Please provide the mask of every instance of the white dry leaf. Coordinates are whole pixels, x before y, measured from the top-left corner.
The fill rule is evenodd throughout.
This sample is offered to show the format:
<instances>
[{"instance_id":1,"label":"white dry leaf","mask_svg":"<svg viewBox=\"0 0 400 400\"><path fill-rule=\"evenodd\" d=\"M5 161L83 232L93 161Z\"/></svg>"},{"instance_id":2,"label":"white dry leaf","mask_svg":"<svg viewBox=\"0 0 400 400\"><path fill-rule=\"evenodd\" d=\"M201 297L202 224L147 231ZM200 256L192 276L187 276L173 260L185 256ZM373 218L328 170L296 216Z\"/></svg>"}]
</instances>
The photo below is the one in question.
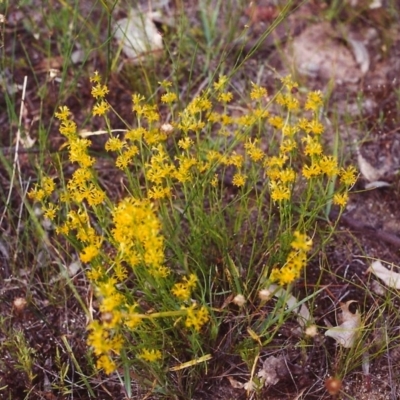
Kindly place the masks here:
<instances>
[{"instance_id":1,"label":"white dry leaf","mask_svg":"<svg viewBox=\"0 0 400 400\"><path fill-rule=\"evenodd\" d=\"M273 296L277 298L283 298L287 304L288 308L298 315L297 319L299 324L302 328L306 326L307 322L310 322L311 316L308 307L304 303L297 307L298 301L293 295L287 293L287 291L281 288L274 284L272 284L266 289L271 293L273 293Z\"/></svg>"},{"instance_id":2,"label":"white dry leaf","mask_svg":"<svg viewBox=\"0 0 400 400\"><path fill-rule=\"evenodd\" d=\"M146 55L153 54L159 52L163 49L162 37L152 19L153 15L152 13L142 13L136 9L131 9L127 17L119 20L114 24L114 37L117 41L123 53L134 63L140 63Z\"/></svg>"},{"instance_id":3,"label":"white dry leaf","mask_svg":"<svg viewBox=\"0 0 400 400\"><path fill-rule=\"evenodd\" d=\"M68 265L67 270L69 277L73 277L81 270L82 266L79 260L77 260L72 262Z\"/></svg>"},{"instance_id":4,"label":"white dry leaf","mask_svg":"<svg viewBox=\"0 0 400 400\"><path fill-rule=\"evenodd\" d=\"M119 132L124 133L128 131L125 129L119 129L107 130L91 131L84 129L80 131L79 130L78 134L81 138L85 138L93 136L102 135L107 134L108 135L111 133L117 133Z\"/></svg>"},{"instance_id":5,"label":"white dry leaf","mask_svg":"<svg viewBox=\"0 0 400 400\"><path fill-rule=\"evenodd\" d=\"M400 289L400 274L386 267L379 261L374 261L371 265L367 270L366 272L368 272L372 273L380 279L389 287L393 288Z\"/></svg>"},{"instance_id":6,"label":"white dry leaf","mask_svg":"<svg viewBox=\"0 0 400 400\"><path fill-rule=\"evenodd\" d=\"M84 50L80 49L79 49L72 52L70 58L72 63L74 64L83 63L86 55Z\"/></svg>"},{"instance_id":7,"label":"white dry leaf","mask_svg":"<svg viewBox=\"0 0 400 400\"><path fill-rule=\"evenodd\" d=\"M328 329L325 333L325 335L332 338L345 348L351 348L356 340L361 324L361 317L359 311L354 314L349 310L349 305L355 301L349 301L340 305L342 311L341 314L341 319L342 323L338 326Z\"/></svg>"},{"instance_id":8,"label":"white dry leaf","mask_svg":"<svg viewBox=\"0 0 400 400\"><path fill-rule=\"evenodd\" d=\"M354 57L361 70L362 74L366 74L368 71L370 67L370 59L368 51L365 45L360 41L350 37L349 38L348 36L347 41L353 52Z\"/></svg>"},{"instance_id":9,"label":"white dry leaf","mask_svg":"<svg viewBox=\"0 0 400 400\"><path fill-rule=\"evenodd\" d=\"M257 387L255 383L251 380L243 384L243 389L245 389L245 390L250 392L251 391L257 390L256 389Z\"/></svg>"},{"instance_id":10,"label":"white dry leaf","mask_svg":"<svg viewBox=\"0 0 400 400\"><path fill-rule=\"evenodd\" d=\"M381 8L383 6L382 1L383 0L372 0L369 5L369 9L374 9Z\"/></svg>"}]
</instances>

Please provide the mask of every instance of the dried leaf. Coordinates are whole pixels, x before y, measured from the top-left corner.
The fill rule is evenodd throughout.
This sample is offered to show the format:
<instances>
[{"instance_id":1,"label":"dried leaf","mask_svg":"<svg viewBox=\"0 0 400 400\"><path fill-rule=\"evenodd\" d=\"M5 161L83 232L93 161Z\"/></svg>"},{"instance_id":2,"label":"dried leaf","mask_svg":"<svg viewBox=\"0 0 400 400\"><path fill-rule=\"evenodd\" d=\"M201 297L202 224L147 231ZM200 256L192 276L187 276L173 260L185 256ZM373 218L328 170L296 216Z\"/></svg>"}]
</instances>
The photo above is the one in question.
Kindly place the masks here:
<instances>
[{"instance_id":1,"label":"dried leaf","mask_svg":"<svg viewBox=\"0 0 400 400\"><path fill-rule=\"evenodd\" d=\"M348 36L347 41L351 48L356 61L359 66L362 73L365 74L367 73L370 67L370 59L368 51L365 45L360 41L350 37L349 38Z\"/></svg>"},{"instance_id":2,"label":"dried leaf","mask_svg":"<svg viewBox=\"0 0 400 400\"><path fill-rule=\"evenodd\" d=\"M152 19L152 15L140 13L140 11L132 8L127 18L124 18L117 21L114 26L114 36L117 40L124 54L135 63L142 61L146 54L153 53L163 50L162 36L158 31Z\"/></svg>"},{"instance_id":3,"label":"dried leaf","mask_svg":"<svg viewBox=\"0 0 400 400\"><path fill-rule=\"evenodd\" d=\"M275 385L279 382L281 378L286 376L288 371L285 360L282 356L278 357L270 356L263 363L262 369L258 372L257 376L263 380L266 387Z\"/></svg>"},{"instance_id":4,"label":"dried leaf","mask_svg":"<svg viewBox=\"0 0 400 400\"><path fill-rule=\"evenodd\" d=\"M244 382L243 389L244 389L249 392L252 391L256 390L256 388L257 388L255 383L254 382L250 380L251 381L249 381L245 383Z\"/></svg>"},{"instance_id":5,"label":"dried leaf","mask_svg":"<svg viewBox=\"0 0 400 400\"><path fill-rule=\"evenodd\" d=\"M400 274L391 270L386 267L379 261L374 261L371 265L367 270L366 272L370 272L372 273L380 279L389 287L393 288L400 289Z\"/></svg>"},{"instance_id":6,"label":"dried leaf","mask_svg":"<svg viewBox=\"0 0 400 400\"><path fill-rule=\"evenodd\" d=\"M289 309L291 309L294 313L298 315L298 322L301 327L304 327L311 318L311 316L307 306L304 303L297 307L295 306L300 302L292 295L287 293L287 291L281 288L274 284L271 284L267 290L272 293L274 297L278 298L284 298L287 305Z\"/></svg>"},{"instance_id":7,"label":"dried leaf","mask_svg":"<svg viewBox=\"0 0 400 400\"><path fill-rule=\"evenodd\" d=\"M71 277L73 277L81 270L82 266L80 262L81 261L72 261L67 268L68 275Z\"/></svg>"},{"instance_id":8,"label":"dried leaf","mask_svg":"<svg viewBox=\"0 0 400 400\"><path fill-rule=\"evenodd\" d=\"M229 376L227 377L232 387L236 389L242 389L243 387L243 383L240 382L234 379L233 377Z\"/></svg>"},{"instance_id":9,"label":"dried leaf","mask_svg":"<svg viewBox=\"0 0 400 400\"><path fill-rule=\"evenodd\" d=\"M336 340L339 344L345 348L351 348L354 343L361 325L361 317L358 311L354 314L349 310L349 305L355 301L349 301L340 305L342 311L341 315L341 319L342 323L338 326L328 329L325 333L325 335L331 337Z\"/></svg>"}]
</instances>

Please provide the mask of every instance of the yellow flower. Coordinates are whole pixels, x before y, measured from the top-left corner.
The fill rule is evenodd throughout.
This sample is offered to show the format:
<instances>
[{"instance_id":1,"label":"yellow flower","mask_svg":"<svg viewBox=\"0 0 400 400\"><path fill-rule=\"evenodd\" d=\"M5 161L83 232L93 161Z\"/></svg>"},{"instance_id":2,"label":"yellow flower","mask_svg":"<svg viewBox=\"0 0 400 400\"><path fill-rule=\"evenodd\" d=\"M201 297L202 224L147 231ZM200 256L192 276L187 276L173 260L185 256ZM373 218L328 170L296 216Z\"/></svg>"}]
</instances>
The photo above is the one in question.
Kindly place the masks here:
<instances>
[{"instance_id":1,"label":"yellow flower","mask_svg":"<svg viewBox=\"0 0 400 400\"><path fill-rule=\"evenodd\" d=\"M283 183L290 183L295 181L296 175L294 170L290 168L287 168L280 171L279 172L279 177L278 179Z\"/></svg>"},{"instance_id":2,"label":"yellow flower","mask_svg":"<svg viewBox=\"0 0 400 400\"><path fill-rule=\"evenodd\" d=\"M227 93L223 93L219 94L217 98L218 100L219 101L223 103L229 103L233 98L233 94L230 92L225 92Z\"/></svg>"},{"instance_id":3,"label":"yellow flower","mask_svg":"<svg viewBox=\"0 0 400 400\"><path fill-rule=\"evenodd\" d=\"M269 111L265 109L259 108L257 108L253 110L253 114L256 120L264 119L268 117L269 115Z\"/></svg>"},{"instance_id":4,"label":"yellow flower","mask_svg":"<svg viewBox=\"0 0 400 400\"><path fill-rule=\"evenodd\" d=\"M289 111L294 111L299 109L299 102L295 97L291 95L287 95L286 98L286 106Z\"/></svg>"},{"instance_id":5,"label":"yellow flower","mask_svg":"<svg viewBox=\"0 0 400 400\"><path fill-rule=\"evenodd\" d=\"M306 102L305 107L306 110L311 110L315 112L322 106L322 93L319 91L313 91L308 93Z\"/></svg>"},{"instance_id":6,"label":"yellow flower","mask_svg":"<svg viewBox=\"0 0 400 400\"><path fill-rule=\"evenodd\" d=\"M297 272L290 268L283 267L280 271L279 278L279 285L284 286L284 285L292 283L293 281L299 277L299 275Z\"/></svg>"},{"instance_id":7,"label":"yellow flower","mask_svg":"<svg viewBox=\"0 0 400 400\"><path fill-rule=\"evenodd\" d=\"M278 116L273 116L268 119L269 124L273 126L275 128L279 130L283 128L284 124L284 121L282 117Z\"/></svg>"},{"instance_id":8,"label":"yellow flower","mask_svg":"<svg viewBox=\"0 0 400 400\"><path fill-rule=\"evenodd\" d=\"M188 300L190 296L191 292L189 287L183 283L176 283L171 290L172 294L176 297L181 300Z\"/></svg>"},{"instance_id":9,"label":"yellow flower","mask_svg":"<svg viewBox=\"0 0 400 400\"><path fill-rule=\"evenodd\" d=\"M166 80L162 80L164 81L158 82L159 85L165 89L166 89L172 86L172 82Z\"/></svg>"},{"instance_id":10,"label":"yellow flower","mask_svg":"<svg viewBox=\"0 0 400 400\"><path fill-rule=\"evenodd\" d=\"M108 337L109 339L109 332L103 328L99 321L93 321L86 327L89 332L87 340L87 344L94 348L94 353L98 356L111 350L109 344Z\"/></svg>"},{"instance_id":11,"label":"yellow flower","mask_svg":"<svg viewBox=\"0 0 400 400\"><path fill-rule=\"evenodd\" d=\"M252 89L250 94L250 98L253 100L259 100L267 96L267 90L264 88L252 82L251 85L252 85Z\"/></svg>"},{"instance_id":12,"label":"yellow flower","mask_svg":"<svg viewBox=\"0 0 400 400\"><path fill-rule=\"evenodd\" d=\"M290 138L294 136L298 131L298 127L296 126L287 125L282 128L282 132L283 136L289 137Z\"/></svg>"},{"instance_id":13,"label":"yellow flower","mask_svg":"<svg viewBox=\"0 0 400 400\"><path fill-rule=\"evenodd\" d=\"M290 74L282 78L281 79L282 84L290 91L294 88L298 87L298 83L293 81L291 76Z\"/></svg>"},{"instance_id":14,"label":"yellow flower","mask_svg":"<svg viewBox=\"0 0 400 400\"><path fill-rule=\"evenodd\" d=\"M28 197L33 200L39 202L43 201L43 200L46 196L45 191L42 189L37 185L35 187L28 192Z\"/></svg>"},{"instance_id":15,"label":"yellow flower","mask_svg":"<svg viewBox=\"0 0 400 400\"><path fill-rule=\"evenodd\" d=\"M318 140L308 135L306 137L301 140L306 143L306 145L304 149L304 154L310 156L321 155L323 151L322 147Z\"/></svg>"},{"instance_id":16,"label":"yellow flower","mask_svg":"<svg viewBox=\"0 0 400 400\"><path fill-rule=\"evenodd\" d=\"M347 169L342 168L340 172L340 183L341 183L349 187L353 186L355 183L357 179L357 171L355 167L351 165L352 166L347 167Z\"/></svg>"},{"instance_id":17,"label":"yellow flower","mask_svg":"<svg viewBox=\"0 0 400 400\"><path fill-rule=\"evenodd\" d=\"M42 187L46 195L46 196L50 196L55 189L55 184L53 179L49 177L43 177L42 182Z\"/></svg>"},{"instance_id":18,"label":"yellow flower","mask_svg":"<svg viewBox=\"0 0 400 400\"><path fill-rule=\"evenodd\" d=\"M220 76L218 81L213 83L214 89L217 91L222 91L226 86L229 81L228 77L224 75L223 75L221 76Z\"/></svg>"},{"instance_id":19,"label":"yellow flower","mask_svg":"<svg viewBox=\"0 0 400 400\"><path fill-rule=\"evenodd\" d=\"M276 98L276 102L283 107L286 107L288 111L293 111L299 109L299 102L295 97L290 94L285 94L279 93Z\"/></svg>"},{"instance_id":20,"label":"yellow flower","mask_svg":"<svg viewBox=\"0 0 400 400\"><path fill-rule=\"evenodd\" d=\"M90 77L90 81L91 83L95 83L97 84L101 82L101 78L98 72L99 71L95 71L92 77Z\"/></svg>"},{"instance_id":21,"label":"yellow flower","mask_svg":"<svg viewBox=\"0 0 400 400\"><path fill-rule=\"evenodd\" d=\"M191 294L192 289L196 286L197 278L194 274L190 274L189 278L185 277L183 278L183 282L177 283L175 284L171 290L174 296L181 300L188 300Z\"/></svg>"},{"instance_id":22,"label":"yellow flower","mask_svg":"<svg viewBox=\"0 0 400 400\"><path fill-rule=\"evenodd\" d=\"M339 170L338 171L337 160L332 156L322 156L324 157L320 160L319 160L318 164L323 174L324 172L328 177L332 177L338 174Z\"/></svg>"},{"instance_id":23,"label":"yellow flower","mask_svg":"<svg viewBox=\"0 0 400 400\"><path fill-rule=\"evenodd\" d=\"M104 354L100 356L96 363L96 367L99 369L103 369L106 374L108 375L115 371L117 367L115 363L111 358L110 356Z\"/></svg>"},{"instance_id":24,"label":"yellow flower","mask_svg":"<svg viewBox=\"0 0 400 400\"><path fill-rule=\"evenodd\" d=\"M247 176L239 172L233 176L232 184L235 186L240 187L244 186L247 178Z\"/></svg>"},{"instance_id":25,"label":"yellow flower","mask_svg":"<svg viewBox=\"0 0 400 400\"><path fill-rule=\"evenodd\" d=\"M93 244L84 248L80 253L80 258L82 262L87 263L88 263L94 259L99 253L99 249L97 245L93 245Z\"/></svg>"},{"instance_id":26,"label":"yellow flower","mask_svg":"<svg viewBox=\"0 0 400 400\"><path fill-rule=\"evenodd\" d=\"M129 130L126 134L125 137L125 138L132 141L140 141L142 138L146 133L147 132L145 128L141 127L137 127L139 128Z\"/></svg>"},{"instance_id":27,"label":"yellow flower","mask_svg":"<svg viewBox=\"0 0 400 400\"><path fill-rule=\"evenodd\" d=\"M274 201L278 201L289 200L290 198L290 192L289 188L280 183L278 183L274 181L270 182L271 199Z\"/></svg>"},{"instance_id":28,"label":"yellow flower","mask_svg":"<svg viewBox=\"0 0 400 400\"><path fill-rule=\"evenodd\" d=\"M306 132L308 133L312 133L316 135L320 135L321 134L324 132L324 126L319 121L315 120L314 120L310 122L309 122L306 128Z\"/></svg>"},{"instance_id":29,"label":"yellow flower","mask_svg":"<svg viewBox=\"0 0 400 400\"><path fill-rule=\"evenodd\" d=\"M77 127L74 121L68 120L63 120L61 123L59 130L61 134L70 139L76 138L77 135L76 134Z\"/></svg>"},{"instance_id":30,"label":"yellow flower","mask_svg":"<svg viewBox=\"0 0 400 400\"><path fill-rule=\"evenodd\" d=\"M185 324L188 328L193 327L196 331L200 331L201 327L206 323L207 323L209 319L209 315L207 310L203 305L199 310L195 310L195 305L192 306L186 309L187 313L187 318Z\"/></svg>"},{"instance_id":31,"label":"yellow flower","mask_svg":"<svg viewBox=\"0 0 400 400\"><path fill-rule=\"evenodd\" d=\"M242 155L238 154L234 151L229 157L228 161L228 165L232 165L238 167L236 168L240 168L243 164L244 160Z\"/></svg>"},{"instance_id":32,"label":"yellow flower","mask_svg":"<svg viewBox=\"0 0 400 400\"><path fill-rule=\"evenodd\" d=\"M292 139L288 138L290 139L286 139L281 143L280 148L280 153L282 154L290 152L296 149L297 147L297 146L296 142Z\"/></svg>"},{"instance_id":33,"label":"yellow flower","mask_svg":"<svg viewBox=\"0 0 400 400\"><path fill-rule=\"evenodd\" d=\"M50 220L54 220L56 216L56 213L59 209L59 207L54 205L55 204L49 204L48 207L43 207L43 212L44 216Z\"/></svg>"},{"instance_id":34,"label":"yellow flower","mask_svg":"<svg viewBox=\"0 0 400 400\"><path fill-rule=\"evenodd\" d=\"M126 144L126 142L122 141L117 137L113 137L109 139L108 140L105 145L105 150L108 151L120 151Z\"/></svg>"},{"instance_id":35,"label":"yellow flower","mask_svg":"<svg viewBox=\"0 0 400 400\"><path fill-rule=\"evenodd\" d=\"M91 186L88 189L87 202L88 200L89 205L93 206L101 204L105 200L106 196L105 192L97 188L93 185L89 185Z\"/></svg>"},{"instance_id":36,"label":"yellow flower","mask_svg":"<svg viewBox=\"0 0 400 400\"><path fill-rule=\"evenodd\" d=\"M136 311L137 305L138 304L132 304L127 307L124 324L130 329L134 329L138 327L141 323L143 320L143 316Z\"/></svg>"},{"instance_id":37,"label":"yellow flower","mask_svg":"<svg viewBox=\"0 0 400 400\"><path fill-rule=\"evenodd\" d=\"M345 207L348 201L348 199L349 197L347 192L345 192L341 194L340 193L336 193L333 198L333 203L340 206L341 207Z\"/></svg>"},{"instance_id":38,"label":"yellow flower","mask_svg":"<svg viewBox=\"0 0 400 400\"><path fill-rule=\"evenodd\" d=\"M255 162L261 161L264 157L264 153L261 148L257 147L258 139L255 139L252 143L250 139L248 142L246 142L244 146L251 160Z\"/></svg>"},{"instance_id":39,"label":"yellow flower","mask_svg":"<svg viewBox=\"0 0 400 400\"><path fill-rule=\"evenodd\" d=\"M279 280L280 278L280 272L279 268L275 268L277 267L273 268L270 274L269 278L271 282L275 282Z\"/></svg>"},{"instance_id":40,"label":"yellow flower","mask_svg":"<svg viewBox=\"0 0 400 400\"><path fill-rule=\"evenodd\" d=\"M104 97L109 91L109 90L106 85L102 85L99 83L97 83L92 89L91 93L94 98L96 99L100 99Z\"/></svg>"},{"instance_id":41,"label":"yellow flower","mask_svg":"<svg viewBox=\"0 0 400 400\"><path fill-rule=\"evenodd\" d=\"M138 150L137 146L131 145L126 150L126 151L119 155L116 160L115 164L118 168L123 170L123 169L127 168L128 165L131 164L134 157L136 155L139 153L139 148Z\"/></svg>"},{"instance_id":42,"label":"yellow flower","mask_svg":"<svg viewBox=\"0 0 400 400\"><path fill-rule=\"evenodd\" d=\"M105 100L101 100L100 102L93 107L93 116L101 116L105 114L110 108L110 106Z\"/></svg>"},{"instance_id":43,"label":"yellow flower","mask_svg":"<svg viewBox=\"0 0 400 400\"><path fill-rule=\"evenodd\" d=\"M321 170L318 164L313 164L310 166L304 166L302 170L303 176L307 179L311 179L321 174Z\"/></svg>"},{"instance_id":44,"label":"yellow flower","mask_svg":"<svg viewBox=\"0 0 400 400\"><path fill-rule=\"evenodd\" d=\"M207 116L207 121L211 123L216 123L220 121L221 119L221 117L219 113L215 112L210 112Z\"/></svg>"},{"instance_id":45,"label":"yellow flower","mask_svg":"<svg viewBox=\"0 0 400 400\"><path fill-rule=\"evenodd\" d=\"M278 157L279 156L274 156L269 158L265 160L264 165L264 167L268 167L270 168L275 167L282 168L287 160L289 158L285 155L281 155Z\"/></svg>"},{"instance_id":46,"label":"yellow flower","mask_svg":"<svg viewBox=\"0 0 400 400\"><path fill-rule=\"evenodd\" d=\"M172 103L177 100L177 96L176 93L170 92L168 92L161 96L161 101L166 104L168 104Z\"/></svg>"},{"instance_id":47,"label":"yellow flower","mask_svg":"<svg viewBox=\"0 0 400 400\"><path fill-rule=\"evenodd\" d=\"M171 193L171 188L169 187L165 187L153 186L148 192L148 196L150 199L154 199L156 200L166 198L170 198L172 194Z\"/></svg>"},{"instance_id":48,"label":"yellow flower","mask_svg":"<svg viewBox=\"0 0 400 400\"><path fill-rule=\"evenodd\" d=\"M306 234L302 234L298 231L294 231L294 239L291 244L291 247L296 250L300 250L306 252L307 252L311 249L312 245L312 239L309 239Z\"/></svg>"},{"instance_id":49,"label":"yellow flower","mask_svg":"<svg viewBox=\"0 0 400 400\"><path fill-rule=\"evenodd\" d=\"M221 124L224 126L225 126L229 125L233 123L233 118L229 115L225 114L221 114L220 119ZM228 133L231 134L231 132ZM226 136L228 136L227 134Z\"/></svg>"},{"instance_id":50,"label":"yellow flower","mask_svg":"<svg viewBox=\"0 0 400 400\"><path fill-rule=\"evenodd\" d=\"M276 181L280 180L280 172L281 172L278 168L274 167L272 168L268 168L265 173L266 176L272 181Z\"/></svg>"},{"instance_id":51,"label":"yellow flower","mask_svg":"<svg viewBox=\"0 0 400 400\"><path fill-rule=\"evenodd\" d=\"M179 147L185 150L188 150L193 144L194 143L192 139L188 137L187 137L180 139L178 142L178 147Z\"/></svg>"},{"instance_id":52,"label":"yellow flower","mask_svg":"<svg viewBox=\"0 0 400 400\"><path fill-rule=\"evenodd\" d=\"M128 272L126 267L120 263L117 263L114 268L114 274L116 279L120 282L124 281L127 277L128 276Z\"/></svg>"},{"instance_id":53,"label":"yellow flower","mask_svg":"<svg viewBox=\"0 0 400 400\"><path fill-rule=\"evenodd\" d=\"M132 95L132 102L134 105L135 106L139 104L145 99L143 95L135 93L135 94Z\"/></svg>"},{"instance_id":54,"label":"yellow flower","mask_svg":"<svg viewBox=\"0 0 400 400\"><path fill-rule=\"evenodd\" d=\"M141 353L137 357L145 361L151 362L155 362L161 359L162 357L162 353L159 351L161 350L149 349L143 349Z\"/></svg>"},{"instance_id":55,"label":"yellow flower","mask_svg":"<svg viewBox=\"0 0 400 400\"><path fill-rule=\"evenodd\" d=\"M210 182L211 186L215 188L218 186L219 179L218 178L218 174L214 174L214 175Z\"/></svg>"},{"instance_id":56,"label":"yellow flower","mask_svg":"<svg viewBox=\"0 0 400 400\"><path fill-rule=\"evenodd\" d=\"M55 117L62 121L64 121L68 119L71 114L71 113L68 107L66 106L60 106L59 109L60 111L55 113Z\"/></svg>"},{"instance_id":57,"label":"yellow flower","mask_svg":"<svg viewBox=\"0 0 400 400\"><path fill-rule=\"evenodd\" d=\"M310 121L308 119L304 118L299 118L298 122L297 120L297 125L299 129L304 131L307 132L308 132L308 128Z\"/></svg>"}]
</instances>

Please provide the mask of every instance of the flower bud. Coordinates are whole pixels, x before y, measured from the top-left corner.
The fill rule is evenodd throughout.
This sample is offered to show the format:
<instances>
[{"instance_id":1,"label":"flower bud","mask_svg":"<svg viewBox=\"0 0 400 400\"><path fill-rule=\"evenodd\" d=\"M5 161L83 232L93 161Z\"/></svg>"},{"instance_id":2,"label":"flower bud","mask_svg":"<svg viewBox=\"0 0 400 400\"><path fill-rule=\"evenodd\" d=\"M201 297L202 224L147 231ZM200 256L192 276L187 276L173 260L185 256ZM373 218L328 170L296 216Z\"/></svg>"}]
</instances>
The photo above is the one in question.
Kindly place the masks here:
<instances>
[{"instance_id":1,"label":"flower bud","mask_svg":"<svg viewBox=\"0 0 400 400\"><path fill-rule=\"evenodd\" d=\"M234 303L240 307L241 307L245 304L246 300L244 296L240 294L239 294L234 297L233 302Z\"/></svg>"}]
</instances>

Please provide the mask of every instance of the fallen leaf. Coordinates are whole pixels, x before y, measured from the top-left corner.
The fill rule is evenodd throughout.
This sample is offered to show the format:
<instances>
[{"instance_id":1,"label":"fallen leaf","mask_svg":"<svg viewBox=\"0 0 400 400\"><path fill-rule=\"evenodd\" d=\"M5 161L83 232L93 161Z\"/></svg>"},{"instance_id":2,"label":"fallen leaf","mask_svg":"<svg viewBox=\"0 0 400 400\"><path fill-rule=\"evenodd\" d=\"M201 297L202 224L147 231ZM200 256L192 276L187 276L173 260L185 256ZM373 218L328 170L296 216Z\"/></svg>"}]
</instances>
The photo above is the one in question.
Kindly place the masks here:
<instances>
[{"instance_id":1,"label":"fallen leaf","mask_svg":"<svg viewBox=\"0 0 400 400\"><path fill-rule=\"evenodd\" d=\"M230 376L227 377L232 387L236 389L242 389L244 384L238 381L232 377Z\"/></svg>"},{"instance_id":2,"label":"fallen leaf","mask_svg":"<svg viewBox=\"0 0 400 400\"><path fill-rule=\"evenodd\" d=\"M273 296L277 298L283 298L287 304L288 308L298 315L298 322L301 327L304 327L311 318L311 316L307 306L304 303L299 306L297 306L299 302L293 295L287 293L287 291L282 288L279 288L277 285L273 284L266 289L271 293L273 293Z\"/></svg>"},{"instance_id":3,"label":"fallen leaf","mask_svg":"<svg viewBox=\"0 0 400 400\"><path fill-rule=\"evenodd\" d=\"M354 314L349 310L349 305L355 301L349 301L340 305L342 311L340 317L342 323L338 326L328 329L325 333L326 336L331 337L335 340L342 346L345 348L351 348L353 345L358 334L361 323L361 317L358 311Z\"/></svg>"},{"instance_id":4,"label":"fallen leaf","mask_svg":"<svg viewBox=\"0 0 400 400\"><path fill-rule=\"evenodd\" d=\"M374 261L371 265L367 270L366 272L368 272L372 273L380 279L389 287L393 288L400 289L400 274L386 267L379 261Z\"/></svg>"},{"instance_id":5,"label":"fallen leaf","mask_svg":"<svg viewBox=\"0 0 400 400\"><path fill-rule=\"evenodd\" d=\"M243 389L244 389L249 392L252 391L256 390L256 384L252 381L251 380L249 381L245 383L244 382Z\"/></svg>"},{"instance_id":6,"label":"fallen leaf","mask_svg":"<svg viewBox=\"0 0 400 400\"><path fill-rule=\"evenodd\" d=\"M146 55L161 51L163 48L162 37L155 25L152 18L152 14L144 14L136 9L131 9L127 17L119 20L114 25L114 37L121 47L122 52L134 63L140 63Z\"/></svg>"},{"instance_id":7,"label":"fallen leaf","mask_svg":"<svg viewBox=\"0 0 400 400\"><path fill-rule=\"evenodd\" d=\"M288 373L288 369L284 358L281 355L280 357L270 356L263 363L262 369L258 372L257 376L263 380L265 388L266 387L275 385L279 382L281 378L285 377Z\"/></svg>"}]
</instances>

